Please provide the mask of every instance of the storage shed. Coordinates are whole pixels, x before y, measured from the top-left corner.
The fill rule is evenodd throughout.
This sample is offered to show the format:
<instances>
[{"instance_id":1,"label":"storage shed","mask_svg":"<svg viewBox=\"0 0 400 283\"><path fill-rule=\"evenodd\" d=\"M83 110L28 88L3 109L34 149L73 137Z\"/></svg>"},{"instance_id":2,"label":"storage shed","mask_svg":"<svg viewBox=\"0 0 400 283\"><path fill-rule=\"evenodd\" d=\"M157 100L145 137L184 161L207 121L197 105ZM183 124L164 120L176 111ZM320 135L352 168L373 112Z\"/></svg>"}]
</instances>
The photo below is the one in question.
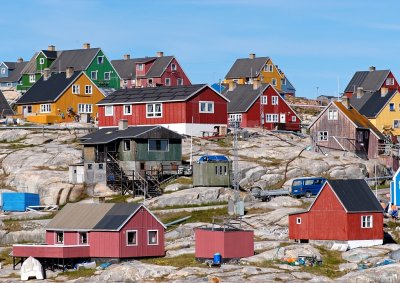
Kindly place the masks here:
<instances>
[{"instance_id":1,"label":"storage shed","mask_svg":"<svg viewBox=\"0 0 400 283\"><path fill-rule=\"evenodd\" d=\"M197 162L193 164L193 187L204 186L216 186L229 187L231 186L232 166L232 161L228 157L221 155L205 155L200 158Z\"/></svg>"},{"instance_id":2,"label":"storage shed","mask_svg":"<svg viewBox=\"0 0 400 283\"><path fill-rule=\"evenodd\" d=\"M3 192L2 195L2 210L4 211L19 212L24 212L28 206L36 206L40 205L40 201L39 194L22 192Z\"/></svg>"}]
</instances>

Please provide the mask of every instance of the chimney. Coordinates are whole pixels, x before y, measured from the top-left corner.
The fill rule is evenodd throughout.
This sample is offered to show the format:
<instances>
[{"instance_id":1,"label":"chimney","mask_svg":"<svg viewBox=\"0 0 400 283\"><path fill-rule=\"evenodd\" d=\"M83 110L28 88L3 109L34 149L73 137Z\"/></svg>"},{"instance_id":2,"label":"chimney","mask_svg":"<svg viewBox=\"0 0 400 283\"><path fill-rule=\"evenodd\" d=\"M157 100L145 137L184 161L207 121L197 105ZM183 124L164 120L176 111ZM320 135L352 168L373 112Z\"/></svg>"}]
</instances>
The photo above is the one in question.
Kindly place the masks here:
<instances>
[{"instance_id":1,"label":"chimney","mask_svg":"<svg viewBox=\"0 0 400 283\"><path fill-rule=\"evenodd\" d=\"M376 67L374 66L370 66L369 69L370 73L371 72L376 70Z\"/></svg>"},{"instance_id":2,"label":"chimney","mask_svg":"<svg viewBox=\"0 0 400 283\"><path fill-rule=\"evenodd\" d=\"M156 53L157 58L158 57L163 57L164 53L165 52L159 51Z\"/></svg>"},{"instance_id":3,"label":"chimney","mask_svg":"<svg viewBox=\"0 0 400 283\"><path fill-rule=\"evenodd\" d=\"M344 95L342 98L342 103L348 110L350 107L349 99L348 97Z\"/></svg>"},{"instance_id":4,"label":"chimney","mask_svg":"<svg viewBox=\"0 0 400 283\"><path fill-rule=\"evenodd\" d=\"M250 53L249 56L250 59L255 59L256 55L255 53Z\"/></svg>"},{"instance_id":5,"label":"chimney","mask_svg":"<svg viewBox=\"0 0 400 283\"><path fill-rule=\"evenodd\" d=\"M127 129L128 127L128 120L124 119L120 119L122 120L119 120L118 125L118 130L122 131L123 130Z\"/></svg>"},{"instance_id":6,"label":"chimney","mask_svg":"<svg viewBox=\"0 0 400 283\"><path fill-rule=\"evenodd\" d=\"M51 74L51 72L50 68L45 68L43 71L43 80L46 81L50 78Z\"/></svg>"},{"instance_id":7,"label":"chimney","mask_svg":"<svg viewBox=\"0 0 400 283\"><path fill-rule=\"evenodd\" d=\"M55 51L55 46L53 45L49 45L48 47L48 51Z\"/></svg>"},{"instance_id":8,"label":"chimney","mask_svg":"<svg viewBox=\"0 0 400 283\"><path fill-rule=\"evenodd\" d=\"M260 80L254 80L253 83L253 90L256 90L261 87L262 84Z\"/></svg>"},{"instance_id":9,"label":"chimney","mask_svg":"<svg viewBox=\"0 0 400 283\"><path fill-rule=\"evenodd\" d=\"M130 58L130 54L125 54L124 57L125 60L129 60Z\"/></svg>"},{"instance_id":10,"label":"chimney","mask_svg":"<svg viewBox=\"0 0 400 283\"><path fill-rule=\"evenodd\" d=\"M74 68L72 67L67 67L66 70L66 77L67 79L71 77L72 76L74 72Z\"/></svg>"},{"instance_id":11,"label":"chimney","mask_svg":"<svg viewBox=\"0 0 400 283\"><path fill-rule=\"evenodd\" d=\"M361 97L365 94L364 93L363 87L357 87L357 90L356 95L357 99L363 98Z\"/></svg>"},{"instance_id":12,"label":"chimney","mask_svg":"<svg viewBox=\"0 0 400 283\"><path fill-rule=\"evenodd\" d=\"M90 43L84 43L83 45L83 49L90 49Z\"/></svg>"},{"instance_id":13,"label":"chimney","mask_svg":"<svg viewBox=\"0 0 400 283\"><path fill-rule=\"evenodd\" d=\"M384 87L382 87L381 90L381 97L385 97L388 92L388 88Z\"/></svg>"},{"instance_id":14,"label":"chimney","mask_svg":"<svg viewBox=\"0 0 400 283\"><path fill-rule=\"evenodd\" d=\"M229 89L227 90L232 91L236 88L236 82L232 81L230 81L229 84Z\"/></svg>"},{"instance_id":15,"label":"chimney","mask_svg":"<svg viewBox=\"0 0 400 283\"><path fill-rule=\"evenodd\" d=\"M24 61L22 57L19 57L17 60L18 63L22 63Z\"/></svg>"}]
</instances>

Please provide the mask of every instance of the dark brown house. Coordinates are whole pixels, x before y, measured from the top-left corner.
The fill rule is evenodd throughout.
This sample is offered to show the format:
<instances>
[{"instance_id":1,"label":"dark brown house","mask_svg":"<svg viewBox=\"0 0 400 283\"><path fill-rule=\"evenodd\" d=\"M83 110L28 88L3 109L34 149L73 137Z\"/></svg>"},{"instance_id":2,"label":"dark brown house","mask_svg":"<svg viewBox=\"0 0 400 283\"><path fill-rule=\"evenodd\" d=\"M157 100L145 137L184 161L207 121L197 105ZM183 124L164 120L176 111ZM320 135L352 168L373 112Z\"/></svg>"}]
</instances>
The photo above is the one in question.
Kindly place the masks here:
<instances>
[{"instance_id":1,"label":"dark brown house","mask_svg":"<svg viewBox=\"0 0 400 283\"><path fill-rule=\"evenodd\" d=\"M380 144L384 144L385 140L385 136L364 116L349 104L348 99L344 97L342 102L334 101L329 104L312 123L309 127L310 133L312 140L312 144L314 151L318 151L324 153L330 150L340 150L354 152L359 156L366 159L377 158L380 153L378 149Z\"/></svg>"}]
</instances>

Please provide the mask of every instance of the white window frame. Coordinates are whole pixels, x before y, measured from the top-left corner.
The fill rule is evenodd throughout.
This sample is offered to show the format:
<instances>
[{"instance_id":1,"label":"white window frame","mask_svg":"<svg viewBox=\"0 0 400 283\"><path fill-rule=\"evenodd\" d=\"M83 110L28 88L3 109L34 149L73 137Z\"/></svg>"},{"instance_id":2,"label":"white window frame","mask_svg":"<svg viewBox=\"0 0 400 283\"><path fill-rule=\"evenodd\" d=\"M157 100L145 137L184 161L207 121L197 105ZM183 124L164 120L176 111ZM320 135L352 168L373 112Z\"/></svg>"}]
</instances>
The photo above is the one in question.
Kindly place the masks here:
<instances>
[{"instance_id":1,"label":"white window frame","mask_svg":"<svg viewBox=\"0 0 400 283\"><path fill-rule=\"evenodd\" d=\"M111 71L107 71L109 72L104 72L104 80L108 81L111 80ZM108 78L106 78L106 75L108 75Z\"/></svg>"},{"instance_id":2,"label":"white window frame","mask_svg":"<svg viewBox=\"0 0 400 283\"><path fill-rule=\"evenodd\" d=\"M89 77L93 80L97 80L98 78L98 71L97 70L95 71L91 71L91 76Z\"/></svg>"},{"instance_id":3,"label":"white window frame","mask_svg":"<svg viewBox=\"0 0 400 283\"><path fill-rule=\"evenodd\" d=\"M302 221L301 217L297 217L296 220L296 224L300 225Z\"/></svg>"},{"instance_id":4,"label":"white window frame","mask_svg":"<svg viewBox=\"0 0 400 283\"><path fill-rule=\"evenodd\" d=\"M40 113L51 113L51 104L40 104Z\"/></svg>"},{"instance_id":5,"label":"white window frame","mask_svg":"<svg viewBox=\"0 0 400 283\"><path fill-rule=\"evenodd\" d=\"M104 56L102 55L103 56L98 56L97 59L97 63L100 64L104 64Z\"/></svg>"},{"instance_id":6,"label":"white window frame","mask_svg":"<svg viewBox=\"0 0 400 283\"><path fill-rule=\"evenodd\" d=\"M272 96L271 105L278 105L279 104L279 100L278 96Z\"/></svg>"},{"instance_id":7,"label":"white window frame","mask_svg":"<svg viewBox=\"0 0 400 283\"><path fill-rule=\"evenodd\" d=\"M72 85L72 94L80 94L80 86L79 84L76 84Z\"/></svg>"},{"instance_id":8,"label":"white window frame","mask_svg":"<svg viewBox=\"0 0 400 283\"><path fill-rule=\"evenodd\" d=\"M86 95L90 95L93 94L93 86L91 85L85 85L85 93Z\"/></svg>"},{"instance_id":9,"label":"white window frame","mask_svg":"<svg viewBox=\"0 0 400 283\"><path fill-rule=\"evenodd\" d=\"M171 71L177 71L177 65L175 63L171 63Z\"/></svg>"},{"instance_id":10,"label":"white window frame","mask_svg":"<svg viewBox=\"0 0 400 283\"><path fill-rule=\"evenodd\" d=\"M165 84L164 82L165 86L171 86L171 79L169 78L165 78Z\"/></svg>"},{"instance_id":11,"label":"white window frame","mask_svg":"<svg viewBox=\"0 0 400 283\"><path fill-rule=\"evenodd\" d=\"M123 139L123 151L126 152L130 152L131 150L131 141L128 139ZM127 141L129 145L127 146L129 147L126 147L126 143Z\"/></svg>"},{"instance_id":12,"label":"white window frame","mask_svg":"<svg viewBox=\"0 0 400 283\"><path fill-rule=\"evenodd\" d=\"M336 109L329 109L328 112L328 120L338 120L338 110Z\"/></svg>"},{"instance_id":13,"label":"white window frame","mask_svg":"<svg viewBox=\"0 0 400 283\"><path fill-rule=\"evenodd\" d=\"M389 103L389 110L390 112L394 112L395 110L395 103Z\"/></svg>"},{"instance_id":14,"label":"white window frame","mask_svg":"<svg viewBox=\"0 0 400 283\"><path fill-rule=\"evenodd\" d=\"M145 70L144 69L144 64L142 63L140 63L136 65L136 70L141 71Z\"/></svg>"},{"instance_id":15,"label":"white window frame","mask_svg":"<svg viewBox=\"0 0 400 283\"><path fill-rule=\"evenodd\" d=\"M36 81L36 79L35 74L30 74L29 77L29 82L31 83L35 83Z\"/></svg>"},{"instance_id":16,"label":"white window frame","mask_svg":"<svg viewBox=\"0 0 400 283\"><path fill-rule=\"evenodd\" d=\"M149 139L148 142L148 152L169 152L169 140L167 139ZM150 149L150 141L159 141L157 140L163 141L167 141L167 149L165 150Z\"/></svg>"},{"instance_id":17,"label":"white window frame","mask_svg":"<svg viewBox=\"0 0 400 283\"><path fill-rule=\"evenodd\" d=\"M78 245L88 245L89 243L89 233L86 231L82 232L78 232ZM81 240L81 236L82 234L86 234L86 243L83 243Z\"/></svg>"},{"instance_id":18,"label":"white window frame","mask_svg":"<svg viewBox=\"0 0 400 283\"><path fill-rule=\"evenodd\" d=\"M214 113L214 102L212 101L199 101L199 113ZM202 110L202 104L206 105L205 106L204 110ZM209 106L211 106L211 110L210 111Z\"/></svg>"},{"instance_id":19,"label":"white window frame","mask_svg":"<svg viewBox=\"0 0 400 283\"><path fill-rule=\"evenodd\" d=\"M78 113L81 114L86 114L93 113L93 104L85 104L82 103L78 104Z\"/></svg>"},{"instance_id":20,"label":"white window frame","mask_svg":"<svg viewBox=\"0 0 400 283\"><path fill-rule=\"evenodd\" d=\"M104 115L107 116L113 116L113 111L114 113L113 109L114 111L113 105L108 105L104 106Z\"/></svg>"},{"instance_id":21,"label":"white window frame","mask_svg":"<svg viewBox=\"0 0 400 283\"><path fill-rule=\"evenodd\" d=\"M297 120L295 115L293 115L292 118L292 122L296 122L296 120Z\"/></svg>"},{"instance_id":22,"label":"white window frame","mask_svg":"<svg viewBox=\"0 0 400 283\"><path fill-rule=\"evenodd\" d=\"M400 128L400 120L399 119L395 119L394 121L393 119L393 128L396 129Z\"/></svg>"},{"instance_id":23,"label":"white window frame","mask_svg":"<svg viewBox=\"0 0 400 283\"><path fill-rule=\"evenodd\" d=\"M63 245L65 240L65 238L64 231L55 231L55 244L58 245ZM63 235L62 236L62 241L59 241L59 234Z\"/></svg>"},{"instance_id":24,"label":"white window frame","mask_svg":"<svg viewBox=\"0 0 400 283\"><path fill-rule=\"evenodd\" d=\"M183 79L181 78L177 78L177 86L182 86L183 84Z\"/></svg>"},{"instance_id":25,"label":"white window frame","mask_svg":"<svg viewBox=\"0 0 400 283\"><path fill-rule=\"evenodd\" d=\"M123 115L131 115L132 113L132 105L128 104L124 104L126 105L123 105ZM126 109L130 109L129 110L127 113ZM129 108L126 108L127 107Z\"/></svg>"},{"instance_id":26,"label":"white window frame","mask_svg":"<svg viewBox=\"0 0 400 283\"><path fill-rule=\"evenodd\" d=\"M39 58L39 63L40 65L44 65L45 62L44 58Z\"/></svg>"},{"instance_id":27,"label":"white window frame","mask_svg":"<svg viewBox=\"0 0 400 283\"><path fill-rule=\"evenodd\" d=\"M229 114L229 121L232 122L242 122L242 114Z\"/></svg>"},{"instance_id":28,"label":"white window frame","mask_svg":"<svg viewBox=\"0 0 400 283\"><path fill-rule=\"evenodd\" d=\"M386 81L386 85L394 85L394 78L387 78Z\"/></svg>"},{"instance_id":29,"label":"white window frame","mask_svg":"<svg viewBox=\"0 0 400 283\"><path fill-rule=\"evenodd\" d=\"M373 228L373 215L362 215L361 218L361 228L365 229L369 229Z\"/></svg>"},{"instance_id":30,"label":"white window frame","mask_svg":"<svg viewBox=\"0 0 400 283\"><path fill-rule=\"evenodd\" d=\"M317 134L317 140L320 141L328 141L329 137L329 135L328 131L318 131Z\"/></svg>"},{"instance_id":31,"label":"white window frame","mask_svg":"<svg viewBox=\"0 0 400 283\"><path fill-rule=\"evenodd\" d=\"M274 78L272 78L271 82L272 86L276 86L277 84L277 80Z\"/></svg>"},{"instance_id":32,"label":"white window frame","mask_svg":"<svg viewBox=\"0 0 400 283\"><path fill-rule=\"evenodd\" d=\"M147 244L150 245L159 245L159 231L157 230L147 230ZM156 243L150 243L150 232L156 232L157 238L157 239Z\"/></svg>"},{"instance_id":33,"label":"white window frame","mask_svg":"<svg viewBox=\"0 0 400 283\"><path fill-rule=\"evenodd\" d=\"M150 104L146 104L146 118L162 118L163 114L163 104L161 103L148 103ZM153 111L151 112L149 112L149 106L152 105L153 109ZM157 105L161 106L160 107L160 111L156 111Z\"/></svg>"},{"instance_id":34,"label":"white window frame","mask_svg":"<svg viewBox=\"0 0 400 283\"><path fill-rule=\"evenodd\" d=\"M267 105L268 103L268 96L262 95L261 98L261 104L263 105Z\"/></svg>"},{"instance_id":35,"label":"white window frame","mask_svg":"<svg viewBox=\"0 0 400 283\"><path fill-rule=\"evenodd\" d=\"M277 114L273 114L267 113L269 114L265 114L265 123L278 123L279 121L279 115Z\"/></svg>"},{"instance_id":36,"label":"white window frame","mask_svg":"<svg viewBox=\"0 0 400 283\"><path fill-rule=\"evenodd\" d=\"M1 68L1 74L5 74L6 72L6 68L2 67L4 68Z\"/></svg>"},{"instance_id":37,"label":"white window frame","mask_svg":"<svg viewBox=\"0 0 400 283\"><path fill-rule=\"evenodd\" d=\"M271 64L266 64L264 67L264 71L267 72L273 72L273 65Z\"/></svg>"},{"instance_id":38,"label":"white window frame","mask_svg":"<svg viewBox=\"0 0 400 283\"><path fill-rule=\"evenodd\" d=\"M126 246L138 246L138 230L126 230ZM132 244L128 243L128 233L129 233L131 232L135 233L135 240L136 240L134 244Z\"/></svg>"}]
</instances>

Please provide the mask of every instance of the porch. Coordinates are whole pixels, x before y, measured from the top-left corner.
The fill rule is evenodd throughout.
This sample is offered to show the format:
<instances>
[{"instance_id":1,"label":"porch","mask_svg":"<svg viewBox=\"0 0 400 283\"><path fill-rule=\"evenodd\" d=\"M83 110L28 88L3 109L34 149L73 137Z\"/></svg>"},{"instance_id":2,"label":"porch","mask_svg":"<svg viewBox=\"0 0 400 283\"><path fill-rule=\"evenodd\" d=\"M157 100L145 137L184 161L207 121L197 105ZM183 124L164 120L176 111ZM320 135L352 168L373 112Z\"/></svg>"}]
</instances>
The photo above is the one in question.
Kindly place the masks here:
<instances>
[{"instance_id":1,"label":"porch","mask_svg":"<svg viewBox=\"0 0 400 283\"><path fill-rule=\"evenodd\" d=\"M61 259L76 258L90 258L90 245L58 245L36 244L13 244L12 257L26 258L30 256L37 258L57 258Z\"/></svg>"}]
</instances>

